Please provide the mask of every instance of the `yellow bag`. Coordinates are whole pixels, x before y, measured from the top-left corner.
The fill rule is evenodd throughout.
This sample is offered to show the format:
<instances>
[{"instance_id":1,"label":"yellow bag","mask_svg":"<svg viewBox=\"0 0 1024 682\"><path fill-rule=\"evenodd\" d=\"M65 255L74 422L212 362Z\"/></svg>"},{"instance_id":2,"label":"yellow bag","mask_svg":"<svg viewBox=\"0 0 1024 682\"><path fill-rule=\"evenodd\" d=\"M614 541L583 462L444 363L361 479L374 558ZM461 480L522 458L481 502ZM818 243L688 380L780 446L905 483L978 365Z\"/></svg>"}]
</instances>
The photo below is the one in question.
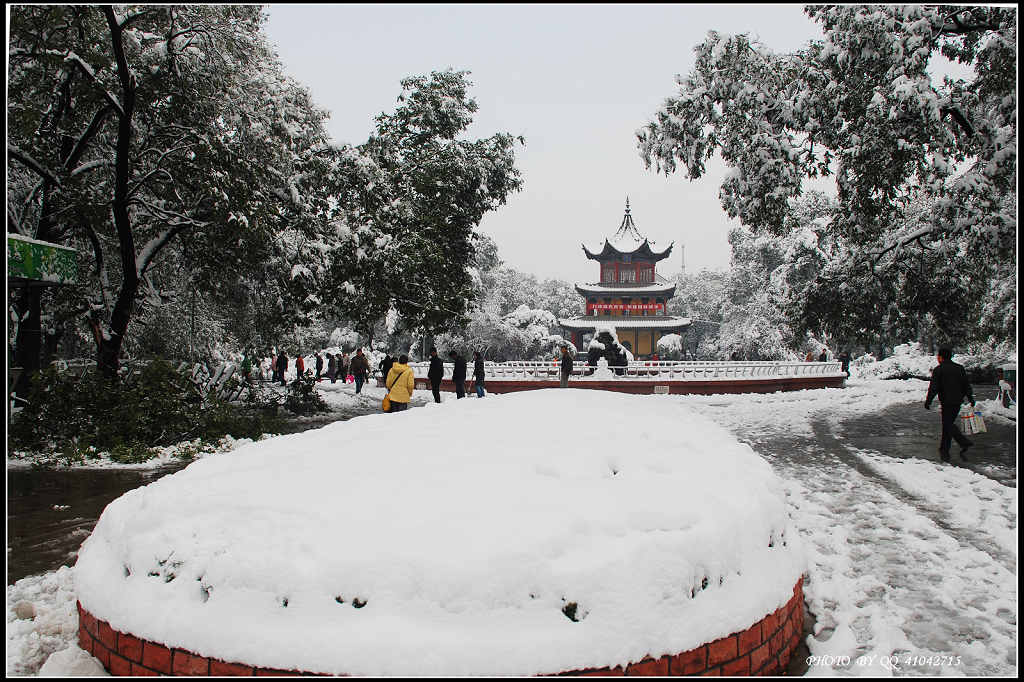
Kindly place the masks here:
<instances>
[{"instance_id":1,"label":"yellow bag","mask_svg":"<svg viewBox=\"0 0 1024 682\"><path fill-rule=\"evenodd\" d=\"M399 377L395 376L397 377L390 387L386 386L388 392L384 398L382 402L382 411L388 413L386 412L390 412L391 403L389 395L391 390L397 382ZM386 382L386 376L385 379Z\"/></svg>"}]
</instances>

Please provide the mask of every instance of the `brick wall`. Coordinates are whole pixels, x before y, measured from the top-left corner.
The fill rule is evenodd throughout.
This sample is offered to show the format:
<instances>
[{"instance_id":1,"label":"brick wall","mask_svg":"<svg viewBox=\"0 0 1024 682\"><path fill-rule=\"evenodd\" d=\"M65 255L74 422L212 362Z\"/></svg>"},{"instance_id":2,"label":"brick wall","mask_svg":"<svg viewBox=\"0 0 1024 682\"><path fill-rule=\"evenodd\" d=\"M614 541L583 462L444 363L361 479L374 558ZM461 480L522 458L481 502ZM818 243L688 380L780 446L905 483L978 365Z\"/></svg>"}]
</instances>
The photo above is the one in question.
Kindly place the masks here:
<instances>
[{"instance_id":1,"label":"brick wall","mask_svg":"<svg viewBox=\"0 0 1024 682\"><path fill-rule=\"evenodd\" d=\"M693 675L716 676L777 675L784 673L791 657L800 641L803 627L803 598L801 577L794 587L792 596L786 604L743 631L734 633L689 651L656 659L650 658L622 667L581 670L560 673L566 675L636 676L672 676Z\"/></svg>"},{"instance_id":2,"label":"brick wall","mask_svg":"<svg viewBox=\"0 0 1024 682\"><path fill-rule=\"evenodd\" d=\"M786 604L743 631L734 633L689 651L656 659L647 658L623 667L576 670L557 674L587 676L774 675L784 673L791 657L800 640L803 626L802 576L793 588L793 595ZM79 602L79 646L98 659L106 670L116 676L172 675L187 676L223 676L304 675L309 673L254 667L243 663L226 662L140 639L128 633L120 632L85 611Z\"/></svg>"}]
</instances>

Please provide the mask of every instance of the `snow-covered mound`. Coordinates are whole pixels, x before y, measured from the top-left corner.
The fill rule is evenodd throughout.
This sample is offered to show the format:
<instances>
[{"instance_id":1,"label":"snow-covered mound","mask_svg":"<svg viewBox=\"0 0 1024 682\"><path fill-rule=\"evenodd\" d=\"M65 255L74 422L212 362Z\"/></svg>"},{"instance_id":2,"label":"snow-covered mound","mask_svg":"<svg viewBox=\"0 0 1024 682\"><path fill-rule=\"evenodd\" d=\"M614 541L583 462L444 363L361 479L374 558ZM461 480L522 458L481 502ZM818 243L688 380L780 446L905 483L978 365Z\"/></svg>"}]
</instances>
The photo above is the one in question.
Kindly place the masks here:
<instances>
[{"instance_id":1,"label":"snow-covered mound","mask_svg":"<svg viewBox=\"0 0 1024 682\"><path fill-rule=\"evenodd\" d=\"M111 502L81 549L75 572L77 594L86 610L124 632L210 657L274 668L366 675L524 675L618 664L684 651L750 626L786 602L804 568L803 553L786 512L781 482L763 459L720 427L677 402L660 397L555 389L457 401L392 415L369 415L304 433L273 438L192 465Z\"/></svg>"}]
</instances>

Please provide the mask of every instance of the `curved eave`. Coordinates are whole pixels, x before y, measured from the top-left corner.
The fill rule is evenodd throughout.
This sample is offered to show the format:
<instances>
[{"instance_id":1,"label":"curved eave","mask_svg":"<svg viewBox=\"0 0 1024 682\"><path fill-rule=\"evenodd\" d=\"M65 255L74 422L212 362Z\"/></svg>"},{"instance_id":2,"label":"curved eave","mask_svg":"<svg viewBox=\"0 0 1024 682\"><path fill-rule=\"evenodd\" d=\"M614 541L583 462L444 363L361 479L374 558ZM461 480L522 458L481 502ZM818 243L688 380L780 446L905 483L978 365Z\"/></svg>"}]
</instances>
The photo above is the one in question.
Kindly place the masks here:
<instances>
[{"instance_id":1,"label":"curved eave","mask_svg":"<svg viewBox=\"0 0 1024 682\"><path fill-rule=\"evenodd\" d=\"M630 296L641 296L662 295L668 298L673 298L676 283L664 284L652 284L648 286L608 287L597 284L580 284L576 283L574 288L578 293L585 296L598 294L603 295Z\"/></svg>"},{"instance_id":2,"label":"curved eave","mask_svg":"<svg viewBox=\"0 0 1024 682\"><path fill-rule=\"evenodd\" d=\"M628 255L646 259L657 262L670 256L674 243L673 241L664 251L656 252L651 249L649 241L645 239L643 243L636 249L632 251L621 251L610 244L606 238L603 248L600 253L595 253L589 250L585 244L581 245L588 259L601 261L613 259Z\"/></svg>"}]
</instances>

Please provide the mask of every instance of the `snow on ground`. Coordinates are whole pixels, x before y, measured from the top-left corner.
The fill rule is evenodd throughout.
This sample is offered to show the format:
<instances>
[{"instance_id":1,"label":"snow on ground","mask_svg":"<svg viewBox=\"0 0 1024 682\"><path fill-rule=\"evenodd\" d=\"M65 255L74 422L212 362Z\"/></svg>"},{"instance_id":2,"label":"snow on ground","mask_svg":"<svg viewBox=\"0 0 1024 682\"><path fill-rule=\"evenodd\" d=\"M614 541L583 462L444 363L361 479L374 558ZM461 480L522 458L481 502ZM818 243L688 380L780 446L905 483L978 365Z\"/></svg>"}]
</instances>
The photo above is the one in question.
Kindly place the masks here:
<instances>
[{"instance_id":1,"label":"snow on ground","mask_svg":"<svg viewBox=\"0 0 1024 682\"><path fill-rule=\"evenodd\" d=\"M95 458L90 458L75 464L61 467L65 469L118 469L133 470L156 469L181 460L183 457L187 459L197 459L216 454L229 452L254 442L247 438L235 439L229 435L223 437L215 444L204 443L200 440L188 441L165 447L156 448L156 455L144 462L132 463L124 463L113 461L108 452L97 452ZM54 465L56 455L16 451L8 455L7 462L7 469L24 469L43 464ZM272 437L266 434L263 438Z\"/></svg>"},{"instance_id":2,"label":"snow on ground","mask_svg":"<svg viewBox=\"0 0 1024 682\"><path fill-rule=\"evenodd\" d=\"M813 659L807 675L1013 675L1016 671L1016 624L1017 492L972 471L918 458L901 459L847 446L840 424L891 408L924 404L927 381L851 380L846 389L822 389L775 395L687 396L675 398L726 426L743 441L754 443L785 481L790 513L807 545L809 558L805 596L816 623L814 635L807 640ZM990 401L978 402L987 415L996 413Z\"/></svg>"},{"instance_id":3,"label":"snow on ground","mask_svg":"<svg viewBox=\"0 0 1024 682\"><path fill-rule=\"evenodd\" d=\"M996 399L989 400L978 400L975 405L981 411L986 423L990 420L999 423L1016 425L1017 420L1017 406L1015 401L1008 407L1003 406L1000 400Z\"/></svg>"},{"instance_id":4,"label":"snow on ground","mask_svg":"<svg viewBox=\"0 0 1024 682\"><path fill-rule=\"evenodd\" d=\"M804 565L799 540L790 534L780 482L766 462L716 424L675 403L617 393L549 390L456 401L394 415L377 414L259 443L224 456L202 460L111 502L80 551L74 579L82 606L120 630L215 657L269 667L364 675L531 674L618 664L685 650L745 628L787 601ZM637 432L634 425L646 421L677 426ZM574 602L577 623L563 611ZM588 421L594 429L565 428Z\"/></svg>"},{"instance_id":5,"label":"snow on ground","mask_svg":"<svg viewBox=\"0 0 1024 682\"><path fill-rule=\"evenodd\" d=\"M902 459L848 446L839 424L890 408L922 404L928 383L919 380L887 381L853 379L845 389L824 389L769 395L657 396L638 398L651 404L683 406L711 418L764 455L782 480L789 517L803 539L807 576L805 594L816 625L808 644L813 656L837 655L837 660L817 658L808 675L1015 675L1017 665L1016 492L971 471L920 458ZM8 588L8 674L33 674L52 651L70 650L50 665L51 670L66 670L75 661L77 620L70 584L71 568L25 579ZM366 418L332 426L350 444L350 427L376 423L390 431L414 412ZM384 395L382 389L366 387L367 398L356 398L352 386L331 389L323 385L324 397L336 407ZM987 418L1016 424L1016 412L990 401L978 401ZM49 615L36 621L16 621L13 608L24 598ZM461 429L451 442L479 461L487 452ZM550 417L576 434L589 417L568 410ZM492 396L485 400L449 401L427 409L456 410L503 399ZM520 423L510 418L495 430L504 434ZM423 449L413 444L407 460L423 459ZM649 439L659 432L654 428L635 432L633 437ZM235 461L247 468L252 464L239 452ZM420 412L434 421L442 411ZM336 489L345 495L350 488L341 481ZM343 547L356 546L347 538L337 542ZM450 595L457 607L459 594L454 588ZM646 412L641 422L653 423Z\"/></svg>"},{"instance_id":6,"label":"snow on ground","mask_svg":"<svg viewBox=\"0 0 1024 682\"><path fill-rule=\"evenodd\" d=\"M25 578L7 587L6 648L6 675L41 674L40 667L56 652L66 652L51 667L51 671L59 662L72 663L83 655L100 665L77 646L78 621L72 568L64 566L53 572ZM34 618L19 618L15 609L20 605L25 609L24 603L30 604L35 613ZM61 668L61 674L74 674L69 666ZM79 674L90 674L84 670Z\"/></svg>"},{"instance_id":7,"label":"snow on ground","mask_svg":"<svg viewBox=\"0 0 1024 682\"><path fill-rule=\"evenodd\" d=\"M1016 630L1017 594L1015 568L1006 567L987 554L962 543L911 504L905 502L855 471L843 471L841 475L811 468L805 472L807 485L788 477L786 484L794 520L808 542L809 578L805 591L808 607L817 620L808 645L821 664L811 666L808 675L873 675L904 674L1011 675L1016 671Z\"/></svg>"},{"instance_id":8,"label":"snow on ground","mask_svg":"<svg viewBox=\"0 0 1024 682\"><path fill-rule=\"evenodd\" d=\"M692 396L671 397L724 425L735 433L741 434L748 440L756 441L763 437L784 434L807 437L813 435L809 417L813 414L825 414L834 420L861 416L882 410L893 405L917 401L923 403L928 387L928 382L910 379L901 381L849 380L845 388L812 389L772 394L752 394Z\"/></svg>"},{"instance_id":9,"label":"snow on ground","mask_svg":"<svg viewBox=\"0 0 1024 682\"><path fill-rule=\"evenodd\" d=\"M948 466L939 462L921 459L899 459L868 451L854 450L854 454L882 476L897 483L899 487L921 500L940 507L951 522L958 527L968 530L973 534L987 536L1010 554L1017 553L1017 489L1008 487L968 469Z\"/></svg>"}]
</instances>

